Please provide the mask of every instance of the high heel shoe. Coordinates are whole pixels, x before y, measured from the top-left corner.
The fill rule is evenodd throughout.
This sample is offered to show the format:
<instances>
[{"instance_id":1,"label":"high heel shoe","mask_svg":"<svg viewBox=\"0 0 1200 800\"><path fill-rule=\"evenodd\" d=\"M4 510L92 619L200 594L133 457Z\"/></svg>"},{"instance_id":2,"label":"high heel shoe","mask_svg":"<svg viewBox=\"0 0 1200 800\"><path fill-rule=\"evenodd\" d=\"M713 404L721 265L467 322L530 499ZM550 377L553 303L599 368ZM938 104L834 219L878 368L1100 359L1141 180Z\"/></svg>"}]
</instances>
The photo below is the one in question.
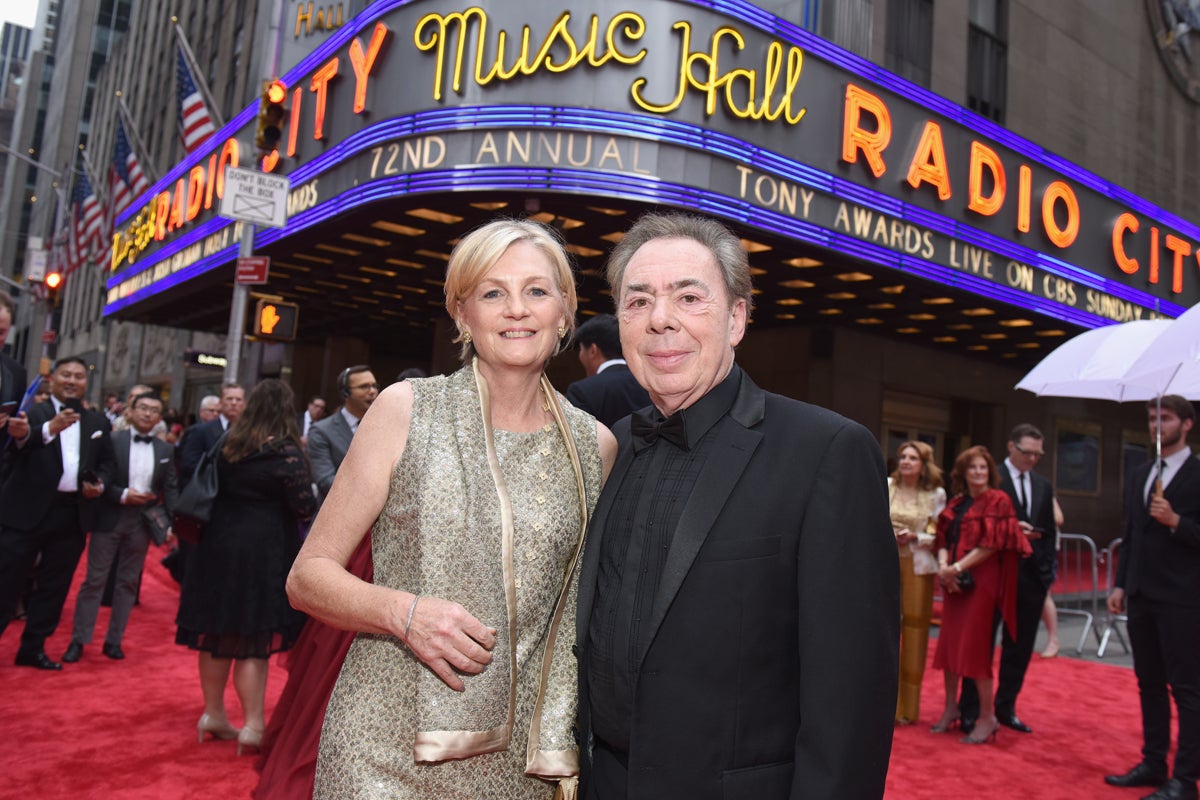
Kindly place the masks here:
<instances>
[{"instance_id":1,"label":"high heel shoe","mask_svg":"<svg viewBox=\"0 0 1200 800\"><path fill-rule=\"evenodd\" d=\"M959 716L945 722L944 718L930 728L932 733L945 733L951 731L959 726L960 720Z\"/></svg>"},{"instance_id":2,"label":"high heel shoe","mask_svg":"<svg viewBox=\"0 0 1200 800\"><path fill-rule=\"evenodd\" d=\"M203 744L206 734L212 734L215 739L229 740L237 738L240 732L226 720L219 720L205 712L197 722L198 741Z\"/></svg>"},{"instance_id":3,"label":"high heel shoe","mask_svg":"<svg viewBox=\"0 0 1200 800\"><path fill-rule=\"evenodd\" d=\"M978 724L971 735L961 738L960 743L975 745L979 745L987 743L995 743L999 726L999 722L995 721L990 731L980 736L980 728L983 726Z\"/></svg>"},{"instance_id":4,"label":"high heel shoe","mask_svg":"<svg viewBox=\"0 0 1200 800\"><path fill-rule=\"evenodd\" d=\"M260 752L263 735L263 731L246 726L242 728L240 732L237 736L237 755L240 756L244 748L248 749L252 748Z\"/></svg>"}]
</instances>

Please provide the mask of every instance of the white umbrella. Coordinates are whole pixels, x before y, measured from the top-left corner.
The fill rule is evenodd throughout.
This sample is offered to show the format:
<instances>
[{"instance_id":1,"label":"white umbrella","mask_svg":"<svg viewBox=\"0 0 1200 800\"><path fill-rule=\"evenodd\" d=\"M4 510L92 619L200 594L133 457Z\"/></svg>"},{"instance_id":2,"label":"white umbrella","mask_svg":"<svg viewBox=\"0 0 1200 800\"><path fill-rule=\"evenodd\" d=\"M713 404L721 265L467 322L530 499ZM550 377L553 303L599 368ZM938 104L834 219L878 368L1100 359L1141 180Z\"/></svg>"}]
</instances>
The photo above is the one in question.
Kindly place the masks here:
<instances>
[{"instance_id":1,"label":"white umbrella","mask_svg":"<svg viewBox=\"0 0 1200 800\"><path fill-rule=\"evenodd\" d=\"M1172 320L1139 320L1089 330L1065 342L1049 354L1018 383L1015 388L1027 390L1039 395L1122 401L1153 398L1153 393L1143 395L1137 387L1121 385L1120 379L1136 365L1171 324Z\"/></svg>"},{"instance_id":2,"label":"white umbrella","mask_svg":"<svg viewBox=\"0 0 1200 800\"><path fill-rule=\"evenodd\" d=\"M1178 394L1193 400L1200 400L1200 304L1197 304L1178 318L1169 322L1165 329L1128 369L1119 381L1126 391L1143 395L1142 400L1169 394Z\"/></svg>"}]
</instances>

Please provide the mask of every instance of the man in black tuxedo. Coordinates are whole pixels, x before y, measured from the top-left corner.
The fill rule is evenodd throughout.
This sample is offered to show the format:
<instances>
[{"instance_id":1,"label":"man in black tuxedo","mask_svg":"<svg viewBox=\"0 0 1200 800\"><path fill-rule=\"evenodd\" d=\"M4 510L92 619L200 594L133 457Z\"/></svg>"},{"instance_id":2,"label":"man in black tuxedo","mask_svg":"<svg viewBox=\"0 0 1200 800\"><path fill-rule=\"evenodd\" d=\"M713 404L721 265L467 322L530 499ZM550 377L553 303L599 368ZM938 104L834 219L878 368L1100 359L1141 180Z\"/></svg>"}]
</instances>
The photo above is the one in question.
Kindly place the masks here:
<instances>
[{"instance_id":1,"label":"man in black tuxedo","mask_svg":"<svg viewBox=\"0 0 1200 800\"><path fill-rule=\"evenodd\" d=\"M1016 703L1033 651L1046 596L1055 578L1057 555L1057 528L1055 521L1053 488L1050 481L1032 470L1044 455L1044 436L1038 428L1027 423L1014 426L1007 446L1008 454L1001 470L1001 488L1009 495L1017 514L1020 527L1030 541L1032 556L1021 560L1018 573L1016 605L1016 637L1012 637L997 613L995 627L1002 628L1002 649L995 701L995 712L999 723L1023 733L1031 733L1033 729L1016 716ZM964 678L960 709L964 730L970 732L979 713L979 700L974 681Z\"/></svg>"},{"instance_id":2,"label":"man in black tuxedo","mask_svg":"<svg viewBox=\"0 0 1200 800\"><path fill-rule=\"evenodd\" d=\"M1128 631L1140 693L1143 728L1142 761L1125 774L1106 776L1107 784L1123 787L1144 786L1160 788L1142 800L1197 800L1200 775L1200 463L1185 441L1196 420L1194 405L1181 396L1167 395L1161 399L1161 411L1154 400L1148 404L1148 419L1151 438L1161 435L1161 462L1152 461L1136 471L1126 487L1124 534L1107 608L1114 614L1128 613ZM1178 744L1172 777L1167 781L1166 759L1170 744L1170 688L1175 700L1178 722Z\"/></svg>"},{"instance_id":3,"label":"man in black tuxedo","mask_svg":"<svg viewBox=\"0 0 1200 800\"><path fill-rule=\"evenodd\" d=\"M588 376L572 383L567 389L566 397L573 405L589 413L606 426L610 428L620 419L637 409L650 405L649 395L633 375L622 355L619 327L616 317L610 314L597 314L581 324L575 332L574 341L578 347L578 358Z\"/></svg>"},{"instance_id":4,"label":"man in black tuxedo","mask_svg":"<svg viewBox=\"0 0 1200 800\"><path fill-rule=\"evenodd\" d=\"M94 529L99 496L112 478L115 467L107 417L100 412L84 409L81 402L87 388L88 364L80 358L70 357L56 361L50 377L51 398L10 422L9 429L15 439L8 446L14 469L0 496L0 635L13 617L19 595L32 569L36 584L28 602L26 622L15 664L59 671L62 665L47 658L43 645L58 625L75 568L84 549L87 532ZM34 562L40 551L41 559L34 570Z\"/></svg>"},{"instance_id":5,"label":"man in black tuxedo","mask_svg":"<svg viewBox=\"0 0 1200 800\"><path fill-rule=\"evenodd\" d=\"M589 800L754 798L761 800L807 797L864 800L882 797L890 752L898 680L899 574L881 451L875 438L861 426L828 410L765 392L735 363L734 351L745 331L752 298L748 259L739 239L722 225L706 218L674 214L643 216L616 247L608 264L625 356L654 405L617 423L618 457L593 515L581 571L577 624L582 795Z\"/></svg>"},{"instance_id":6,"label":"man in black tuxedo","mask_svg":"<svg viewBox=\"0 0 1200 800\"><path fill-rule=\"evenodd\" d=\"M208 452L227 430L229 426L239 418L245 406L245 389L236 383L230 382L222 385L221 389L219 411L217 418L196 425L187 431L180 445L179 465L181 486L187 483L204 453Z\"/></svg>"},{"instance_id":7,"label":"man in black tuxedo","mask_svg":"<svg viewBox=\"0 0 1200 800\"><path fill-rule=\"evenodd\" d=\"M6 440L10 410L14 414L22 399L27 387L26 373L24 367L14 359L0 351L0 444ZM7 293L0 292L0 350L4 347L15 316L16 308L14 301ZM0 453L0 486L7 475L8 463Z\"/></svg>"},{"instance_id":8,"label":"man in black tuxedo","mask_svg":"<svg viewBox=\"0 0 1200 800\"><path fill-rule=\"evenodd\" d=\"M178 498L172 446L150 433L162 418L163 401L156 393L144 393L131 400L131 428L115 432L112 437L115 460L114 478L104 490L96 527L89 540L87 573L76 599L72 639L61 661L73 664L81 658L84 645L91 643L102 595L115 558L117 562L110 620L102 649L104 656L118 660L126 657L121 646L125 629L133 607L151 536L144 511L165 502L166 520Z\"/></svg>"}]
</instances>

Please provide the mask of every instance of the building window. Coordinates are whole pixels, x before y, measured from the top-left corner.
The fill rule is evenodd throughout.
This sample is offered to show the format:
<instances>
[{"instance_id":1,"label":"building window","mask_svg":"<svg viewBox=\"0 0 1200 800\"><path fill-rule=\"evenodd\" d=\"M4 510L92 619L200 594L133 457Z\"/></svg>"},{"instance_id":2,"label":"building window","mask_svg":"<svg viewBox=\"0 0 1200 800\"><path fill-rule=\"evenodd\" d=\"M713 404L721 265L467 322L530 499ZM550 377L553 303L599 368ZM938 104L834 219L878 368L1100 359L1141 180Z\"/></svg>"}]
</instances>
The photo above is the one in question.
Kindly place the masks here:
<instances>
[{"instance_id":1,"label":"building window","mask_svg":"<svg viewBox=\"0 0 1200 800\"><path fill-rule=\"evenodd\" d=\"M931 82L933 23L933 0L889 0L887 13L886 68L906 79L924 87L929 87Z\"/></svg>"},{"instance_id":2,"label":"building window","mask_svg":"<svg viewBox=\"0 0 1200 800\"><path fill-rule=\"evenodd\" d=\"M1005 118L1007 69L1007 12L1005 0L971 0L969 10L967 100L969 109L1002 124Z\"/></svg>"}]
</instances>

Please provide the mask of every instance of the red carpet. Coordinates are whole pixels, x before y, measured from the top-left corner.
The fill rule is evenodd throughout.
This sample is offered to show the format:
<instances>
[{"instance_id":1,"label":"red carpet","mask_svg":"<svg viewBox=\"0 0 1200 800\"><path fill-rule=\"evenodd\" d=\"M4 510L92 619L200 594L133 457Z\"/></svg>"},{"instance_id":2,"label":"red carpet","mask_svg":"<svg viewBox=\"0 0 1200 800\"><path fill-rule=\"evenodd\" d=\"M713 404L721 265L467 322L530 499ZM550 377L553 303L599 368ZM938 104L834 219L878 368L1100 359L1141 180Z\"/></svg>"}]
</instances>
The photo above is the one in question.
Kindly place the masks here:
<instances>
[{"instance_id":1,"label":"red carpet","mask_svg":"<svg viewBox=\"0 0 1200 800\"><path fill-rule=\"evenodd\" d=\"M234 742L196 742L194 725L203 709L194 653L172 643L178 589L158 563L161 551L151 550L139 605L134 610L124 644L128 660L113 663L99 653L109 610L101 609L95 643L86 649L83 660L56 674L12 666L22 624L13 622L0 644L0 737L4 753L0 798L38 797L43 800L217 798L246 798L257 781L253 756L236 757ZM1130 669L1063 658L1044 660L1034 656L1018 712L1036 731L1027 736L1002 728L996 745L974 747L958 744L957 735L934 735L927 730L943 708L941 673L926 673L920 724L897 729L886 797L890 800L965 798L976 800L1086 798L1139 798L1146 791L1109 789L1102 781L1104 773L1124 770L1139 760L1140 730L1135 679ZM48 653L57 660L68 644L73 601L69 601L57 634L48 643ZM273 708L287 675L272 662L267 709ZM230 688L227 701L233 723L239 724L237 699ZM74 587L82 578L82 563Z\"/></svg>"}]
</instances>

